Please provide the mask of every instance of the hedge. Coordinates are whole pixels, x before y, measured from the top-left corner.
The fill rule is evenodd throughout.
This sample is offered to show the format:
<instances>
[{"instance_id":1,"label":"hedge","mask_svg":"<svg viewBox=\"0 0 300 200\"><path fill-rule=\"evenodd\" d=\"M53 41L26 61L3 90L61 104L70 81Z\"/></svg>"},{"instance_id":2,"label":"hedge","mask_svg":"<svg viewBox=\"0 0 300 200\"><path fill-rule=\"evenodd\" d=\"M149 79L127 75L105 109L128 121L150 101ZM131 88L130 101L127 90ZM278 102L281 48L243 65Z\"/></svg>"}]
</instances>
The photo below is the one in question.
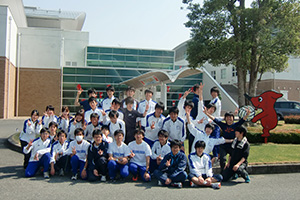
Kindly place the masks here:
<instances>
[{"instance_id":1,"label":"hedge","mask_svg":"<svg viewBox=\"0 0 300 200\"><path fill-rule=\"evenodd\" d=\"M288 115L290 116L286 116L285 115L284 120L286 124L300 124L300 115Z\"/></svg>"},{"instance_id":2,"label":"hedge","mask_svg":"<svg viewBox=\"0 0 300 200\"><path fill-rule=\"evenodd\" d=\"M268 142L283 144L300 144L300 134L291 132L292 133L271 133L269 137L268 138ZM247 134L247 138L250 143L264 143L264 139L265 138L261 137L262 133L258 133L248 132Z\"/></svg>"}]
</instances>

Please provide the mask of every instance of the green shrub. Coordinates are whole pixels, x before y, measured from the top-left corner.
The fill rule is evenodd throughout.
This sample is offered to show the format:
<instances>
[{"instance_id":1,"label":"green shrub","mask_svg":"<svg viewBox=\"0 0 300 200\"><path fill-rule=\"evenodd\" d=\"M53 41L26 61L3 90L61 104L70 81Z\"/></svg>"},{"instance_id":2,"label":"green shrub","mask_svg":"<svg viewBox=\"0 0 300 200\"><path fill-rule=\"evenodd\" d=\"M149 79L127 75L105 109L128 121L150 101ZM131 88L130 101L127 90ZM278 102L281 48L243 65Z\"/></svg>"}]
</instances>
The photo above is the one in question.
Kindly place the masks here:
<instances>
[{"instance_id":1,"label":"green shrub","mask_svg":"<svg viewBox=\"0 0 300 200\"><path fill-rule=\"evenodd\" d=\"M290 116L286 116L285 115L284 120L286 124L300 124L300 115L288 115Z\"/></svg>"},{"instance_id":2,"label":"green shrub","mask_svg":"<svg viewBox=\"0 0 300 200\"><path fill-rule=\"evenodd\" d=\"M284 133L271 133L269 137L268 138L268 142L276 143L281 144L300 144L300 135L299 133L289 132L291 133L286 133L282 132ZM264 143L264 139L265 138L261 137L262 133L258 133L248 132L247 134L247 138L250 143Z\"/></svg>"}]
</instances>

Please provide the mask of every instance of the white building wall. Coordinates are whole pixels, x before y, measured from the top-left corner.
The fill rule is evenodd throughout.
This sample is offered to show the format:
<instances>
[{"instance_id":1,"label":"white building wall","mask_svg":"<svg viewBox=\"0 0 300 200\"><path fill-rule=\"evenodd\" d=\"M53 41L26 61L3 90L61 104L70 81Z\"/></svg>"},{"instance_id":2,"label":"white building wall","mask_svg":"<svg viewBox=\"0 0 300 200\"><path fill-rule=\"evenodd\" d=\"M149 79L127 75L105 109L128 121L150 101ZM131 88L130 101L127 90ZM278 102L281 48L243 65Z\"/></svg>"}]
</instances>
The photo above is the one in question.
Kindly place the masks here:
<instances>
[{"instance_id":1,"label":"white building wall","mask_svg":"<svg viewBox=\"0 0 300 200\"><path fill-rule=\"evenodd\" d=\"M88 43L88 33L82 32L71 31L67 31L56 29L34 28L20 28L21 38L21 43L20 47L21 51L20 67L33 68L55 68L59 69L61 66L61 59L66 60L71 60L78 63L78 65L84 65L84 48ZM62 49L64 49L64 54L65 55L61 56ZM62 61L63 66L64 65L65 61Z\"/></svg>"},{"instance_id":2,"label":"white building wall","mask_svg":"<svg viewBox=\"0 0 300 200\"><path fill-rule=\"evenodd\" d=\"M89 32L65 31L63 32L64 42L64 65L66 65L66 62L77 63L77 66L84 66L86 65L85 60L85 47L88 46L89 42Z\"/></svg>"},{"instance_id":3,"label":"white building wall","mask_svg":"<svg viewBox=\"0 0 300 200\"><path fill-rule=\"evenodd\" d=\"M16 66L16 54L17 34L17 26L15 21L8 7L4 6L0 6L0 52L0 56L3 56L9 59L12 64Z\"/></svg>"},{"instance_id":4,"label":"white building wall","mask_svg":"<svg viewBox=\"0 0 300 200\"><path fill-rule=\"evenodd\" d=\"M0 28L1 26L0 31L0 56L6 57L6 40L7 24L7 13L8 8L4 6L0 6Z\"/></svg>"}]
</instances>

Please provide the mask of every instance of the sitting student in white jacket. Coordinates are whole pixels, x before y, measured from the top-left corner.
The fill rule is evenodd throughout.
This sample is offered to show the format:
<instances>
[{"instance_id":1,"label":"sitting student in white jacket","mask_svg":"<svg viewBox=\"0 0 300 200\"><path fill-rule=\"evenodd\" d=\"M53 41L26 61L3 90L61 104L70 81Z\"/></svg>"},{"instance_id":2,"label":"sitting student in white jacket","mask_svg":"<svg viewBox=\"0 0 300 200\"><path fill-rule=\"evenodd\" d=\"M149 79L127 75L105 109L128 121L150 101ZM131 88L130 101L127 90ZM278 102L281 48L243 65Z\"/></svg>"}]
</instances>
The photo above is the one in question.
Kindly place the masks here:
<instances>
[{"instance_id":1,"label":"sitting student in white jacket","mask_svg":"<svg viewBox=\"0 0 300 200\"><path fill-rule=\"evenodd\" d=\"M204 141L196 141L194 148L197 150L193 153L192 153L188 156L189 160L190 174L189 173L190 184L192 187L199 186L207 186L215 188L213 189L218 189L221 187L221 183L216 183L222 181L222 176L220 175L213 175L211 162L210 157L208 154L204 153L205 146L206 146Z\"/></svg>"},{"instance_id":2,"label":"sitting student in white jacket","mask_svg":"<svg viewBox=\"0 0 300 200\"><path fill-rule=\"evenodd\" d=\"M58 171L60 176L64 176L64 171L65 173L68 164L69 158L69 157L66 153L69 146L69 142L65 139L67 139L67 134L62 130L60 130L57 135L58 139L58 140L53 143L51 149L51 154L50 167L51 165L50 173L52 176L55 175L55 172Z\"/></svg>"},{"instance_id":3,"label":"sitting student in white jacket","mask_svg":"<svg viewBox=\"0 0 300 200\"><path fill-rule=\"evenodd\" d=\"M157 169L164 157L166 155L171 152L171 149L170 144L168 140L169 133L168 132L164 130L160 130L158 133L158 140L153 144L152 149L152 153L150 161L150 172L152 173Z\"/></svg>"},{"instance_id":4,"label":"sitting student in white jacket","mask_svg":"<svg viewBox=\"0 0 300 200\"><path fill-rule=\"evenodd\" d=\"M27 154L31 152L31 156L27 167L25 171L25 176L28 177L33 177L41 166L43 166L44 170L43 169L44 174L44 178L49 178L49 174L48 169L49 171L50 157L51 157L50 152L51 146L51 142L49 138L49 132L47 128L42 128L40 132L40 137L30 141L27 146L24 147L23 150L24 153Z\"/></svg>"}]
</instances>

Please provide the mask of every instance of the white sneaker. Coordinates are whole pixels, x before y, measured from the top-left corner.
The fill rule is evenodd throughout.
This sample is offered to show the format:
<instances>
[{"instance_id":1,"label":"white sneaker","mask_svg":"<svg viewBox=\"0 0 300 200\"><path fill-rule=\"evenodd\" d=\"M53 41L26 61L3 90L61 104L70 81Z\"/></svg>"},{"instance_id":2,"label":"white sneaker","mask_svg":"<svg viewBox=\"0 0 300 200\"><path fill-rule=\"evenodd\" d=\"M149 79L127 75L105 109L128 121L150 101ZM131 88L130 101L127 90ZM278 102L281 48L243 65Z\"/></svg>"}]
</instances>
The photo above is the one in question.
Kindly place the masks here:
<instances>
[{"instance_id":1,"label":"white sneaker","mask_svg":"<svg viewBox=\"0 0 300 200\"><path fill-rule=\"evenodd\" d=\"M47 179L49 179L49 173L47 172L42 173L44 174L44 178Z\"/></svg>"},{"instance_id":2,"label":"white sneaker","mask_svg":"<svg viewBox=\"0 0 300 200\"><path fill-rule=\"evenodd\" d=\"M182 188L182 183L180 182L176 182L172 184L173 187Z\"/></svg>"},{"instance_id":3,"label":"white sneaker","mask_svg":"<svg viewBox=\"0 0 300 200\"><path fill-rule=\"evenodd\" d=\"M64 176L64 170L62 169L60 169L59 176Z\"/></svg>"},{"instance_id":4,"label":"white sneaker","mask_svg":"<svg viewBox=\"0 0 300 200\"><path fill-rule=\"evenodd\" d=\"M192 187L196 187L196 184L191 181L190 182L190 186Z\"/></svg>"},{"instance_id":5,"label":"white sneaker","mask_svg":"<svg viewBox=\"0 0 300 200\"><path fill-rule=\"evenodd\" d=\"M221 187L221 183L213 183L211 184L212 188L216 189L220 189Z\"/></svg>"},{"instance_id":6,"label":"white sneaker","mask_svg":"<svg viewBox=\"0 0 300 200\"><path fill-rule=\"evenodd\" d=\"M101 176L101 180L102 182L106 182L106 176Z\"/></svg>"},{"instance_id":7,"label":"white sneaker","mask_svg":"<svg viewBox=\"0 0 300 200\"><path fill-rule=\"evenodd\" d=\"M72 176L71 179L73 180L77 180L77 174L76 174Z\"/></svg>"},{"instance_id":8,"label":"white sneaker","mask_svg":"<svg viewBox=\"0 0 300 200\"><path fill-rule=\"evenodd\" d=\"M161 181L158 181L158 186L162 186L162 185Z\"/></svg>"}]
</instances>

